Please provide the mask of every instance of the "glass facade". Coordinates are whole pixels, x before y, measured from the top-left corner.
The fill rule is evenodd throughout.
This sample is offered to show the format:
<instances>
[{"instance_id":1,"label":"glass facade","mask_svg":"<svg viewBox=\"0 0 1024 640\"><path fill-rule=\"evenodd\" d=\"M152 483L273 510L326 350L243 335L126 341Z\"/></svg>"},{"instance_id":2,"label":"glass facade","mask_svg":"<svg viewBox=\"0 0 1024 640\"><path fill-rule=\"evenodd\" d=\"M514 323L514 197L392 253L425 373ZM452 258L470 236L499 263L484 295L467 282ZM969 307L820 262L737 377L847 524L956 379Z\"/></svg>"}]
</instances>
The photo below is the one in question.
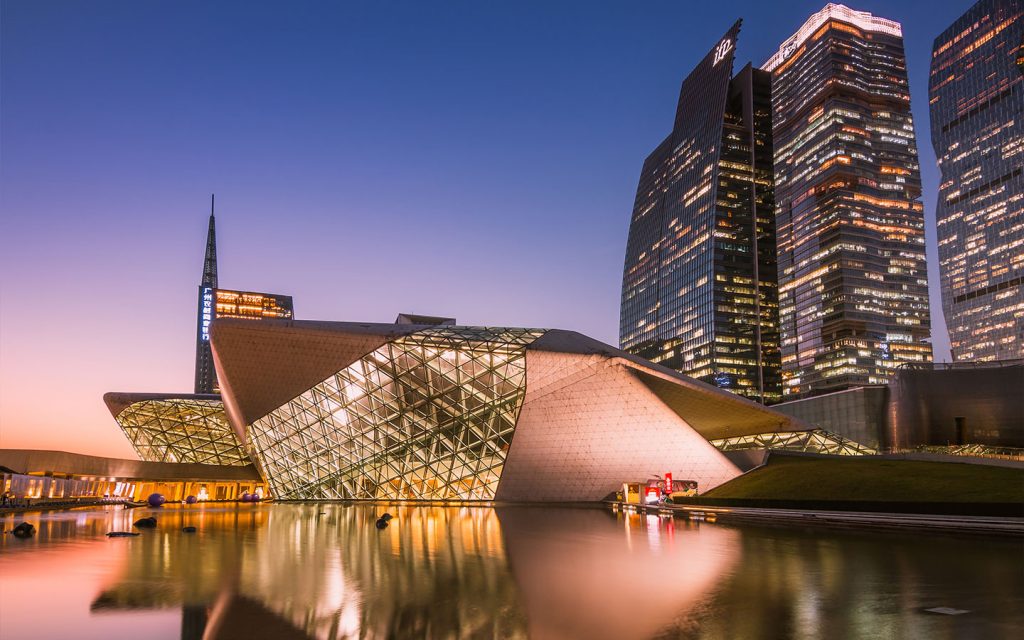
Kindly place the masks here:
<instances>
[{"instance_id":1,"label":"glass facade","mask_svg":"<svg viewBox=\"0 0 1024 640\"><path fill-rule=\"evenodd\" d=\"M943 311L949 332L953 359L959 361L1024 358L1024 67L1024 4L1019 0L981 0L934 40L930 75L930 108L932 141L942 175L937 206L937 224Z\"/></svg>"},{"instance_id":2,"label":"glass facade","mask_svg":"<svg viewBox=\"0 0 1024 640\"><path fill-rule=\"evenodd\" d=\"M223 404L219 399L198 399L169 398L144 400L130 404L114 417L142 460L152 462L195 463L240 466L251 465L251 460L238 441L225 415Z\"/></svg>"},{"instance_id":3,"label":"glass facade","mask_svg":"<svg viewBox=\"0 0 1024 640\"><path fill-rule=\"evenodd\" d=\"M545 333L541 330L435 326L421 330L389 341L248 426L246 434L264 478L268 479L275 497L288 499L493 500L527 387L525 347Z\"/></svg>"},{"instance_id":4,"label":"glass facade","mask_svg":"<svg viewBox=\"0 0 1024 640\"><path fill-rule=\"evenodd\" d=\"M778 271L783 391L789 397L802 397L868 384L885 383L901 364L932 361L921 184L900 24L832 3L813 16L763 66L774 77L772 88Z\"/></svg>"},{"instance_id":5,"label":"glass facade","mask_svg":"<svg viewBox=\"0 0 1024 640\"><path fill-rule=\"evenodd\" d=\"M619 338L623 349L673 369L765 403L781 399L773 207L770 76L748 66L732 78L733 59L740 23L736 22L682 83L673 132L645 159L632 214L623 275Z\"/></svg>"}]
</instances>

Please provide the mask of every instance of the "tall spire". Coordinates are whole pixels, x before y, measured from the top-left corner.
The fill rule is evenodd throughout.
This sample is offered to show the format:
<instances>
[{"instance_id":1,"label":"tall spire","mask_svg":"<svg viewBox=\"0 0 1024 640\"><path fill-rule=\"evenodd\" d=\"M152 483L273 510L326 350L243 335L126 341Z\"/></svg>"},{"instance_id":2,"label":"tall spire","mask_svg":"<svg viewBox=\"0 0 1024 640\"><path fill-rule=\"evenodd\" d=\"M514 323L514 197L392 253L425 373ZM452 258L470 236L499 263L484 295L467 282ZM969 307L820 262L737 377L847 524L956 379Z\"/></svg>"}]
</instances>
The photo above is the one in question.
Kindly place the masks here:
<instances>
[{"instance_id":1,"label":"tall spire","mask_svg":"<svg viewBox=\"0 0 1024 640\"><path fill-rule=\"evenodd\" d=\"M211 193L211 212L209 220L209 225L203 273L201 286L207 286L213 288L218 288L217 270L215 228L214 205L214 195Z\"/></svg>"}]
</instances>

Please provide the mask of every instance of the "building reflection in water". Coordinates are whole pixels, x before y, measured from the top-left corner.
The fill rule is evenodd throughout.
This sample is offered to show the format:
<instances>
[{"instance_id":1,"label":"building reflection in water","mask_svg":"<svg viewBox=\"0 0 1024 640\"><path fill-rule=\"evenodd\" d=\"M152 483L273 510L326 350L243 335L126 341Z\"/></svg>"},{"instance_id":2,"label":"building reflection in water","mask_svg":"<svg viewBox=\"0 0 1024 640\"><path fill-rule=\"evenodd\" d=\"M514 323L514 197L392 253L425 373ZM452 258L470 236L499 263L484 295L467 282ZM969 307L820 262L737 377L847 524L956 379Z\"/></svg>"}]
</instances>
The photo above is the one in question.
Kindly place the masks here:
<instances>
[{"instance_id":1,"label":"building reflection in water","mask_svg":"<svg viewBox=\"0 0 1024 640\"><path fill-rule=\"evenodd\" d=\"M741 532L742 569L722 583L709 610L689 621L691 633L682 637L725 638L1017 638L1024 623L1024 560L1019 539L992 537L947 537L931 534L872 533L854 529L846 531L743 528ZM946 616L925 611L938 606L969 611L963 616Z\"/></svg>"},{"instance_id":2,"label":"building reflection in water","mask_svg":"<svg viewBox=\"0 0 1024 640\"><path fill-rule=\"evenodd\" d=\"M492 508L416 507L321 504L274 509L267 526L260 531L255 553L245 558L241 589L317 638L378 637L517 637L525 633L515 585L508 575L499 523ZM396 516L387 529L377 530L373 523L386 510Z\"/></svg>"},{"instance_id":3,"label":"building reflection in water","mask_svg":"<svg viewBox=\"0 0 1024 640\"><path fill-rule=\"evenodd\" d=\"M275 629L275 637L346 638L371 637L539 638L590 637L645 638L672 621L675 615L703 599L721 574L736 560L736 532L712 527L700 533L692 526L666 519L619 516L603 510L532 507L422 507L316 504L215 511L163 510L157 530L126 541L131 547L118 574L92 602L93 613L182 607L182 639L250 637L247 630ZM386 509L397 516L383 532L373 524ZM191 524L200 527L197 535L180 534L181 527Z\"/></svg>"},{"instance_id":4,"label":"building reflection in water","mask_svg":"<svg viewBox=\"0 0 1024 640\"><path fill-rule=\"evenodd\" d=\"M126 530L149 510L65 512L28 517L40 531L31 541L0 535L0 585L4 634L34 631L38 637L111 637L110 629L144 637L166 637L169 631L185 640L229 640L237 638L615 638L908 637L994 637L1022 622L1024 579L1018 545L1012 541L963 539L730 527L596 509L506 506L496 508L333 504L169 507L156 512L160 528L126 539L105 539L107 530ZM955 618L922 612L936 605L967 609L973 614ZM377 530L373 523L386 509L397 516L386 530ZM46 615L55 603L64 603L59 620ZM198 534L184 534L181 526L198 526ZM142 623L164 632L147 636Z\"/></svg>"},{"instance_id":5,"label":"building reflection in water","mask_svg":"<svg viewBox=\"0 0 1024 640\"><path fill-rule=\"evenodd\" d=\"M739 558L739 533L724 527L705 527L672 518L586 509L558 509L535 507L497 507L512 572L519 587L532 638L615 638L623 640L649 638L706 600Z\"/></svg>"}]
</instances>

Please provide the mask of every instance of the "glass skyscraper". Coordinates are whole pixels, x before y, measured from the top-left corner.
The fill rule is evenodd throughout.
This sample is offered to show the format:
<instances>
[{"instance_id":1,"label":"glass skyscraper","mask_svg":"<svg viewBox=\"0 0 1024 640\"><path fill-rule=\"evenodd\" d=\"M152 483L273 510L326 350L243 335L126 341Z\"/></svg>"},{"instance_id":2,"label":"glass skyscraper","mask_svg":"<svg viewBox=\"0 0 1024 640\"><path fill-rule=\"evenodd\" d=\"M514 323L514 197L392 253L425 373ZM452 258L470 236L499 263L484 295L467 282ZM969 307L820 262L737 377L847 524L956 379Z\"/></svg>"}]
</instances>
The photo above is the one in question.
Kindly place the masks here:
<instances>
[{"instance_id":1,"label":"glass skyscraper","mask_svg":"<svg viewBox=\"0 0 1024 640\"><path fill-rule=\"evenodd\" d=\"M773 130L775 154L775 186L783 392L792 398L863 385L886 382L903 362L931 362L930 328L921 183L900 24L840 5L828 4L786 41L762 68L772 73Z\"/></svg>"},{"instance_id":2,"label":"glass skyscraper","mask_svg":"<svg viewBox=\"0 0 1024 640\"><path fill-rule=\"evenodd\" d=\"M932 141L942 176L936 210L943 311L949 331L953 360L988 360L1024 358L1024 15L1024 3L1019 0L980 0L934 41L930 74L930 109Z\"/></svg>"},{"instance_id":3,"label":"glass skyscraper","mask_svg":"<svg viewBox=\"0 0 1024 640\"><path fill-rule=\"evenodd\" d=\"M621 302L620 341L623 349L683 373L764 403L781 399L773 205L770 75L749 65L733 78L732 71L736 40L741 25L738 21L715 45L682 83L673 130L644 161L634 206L626 249Z\"/></svg>"}]
</instances>

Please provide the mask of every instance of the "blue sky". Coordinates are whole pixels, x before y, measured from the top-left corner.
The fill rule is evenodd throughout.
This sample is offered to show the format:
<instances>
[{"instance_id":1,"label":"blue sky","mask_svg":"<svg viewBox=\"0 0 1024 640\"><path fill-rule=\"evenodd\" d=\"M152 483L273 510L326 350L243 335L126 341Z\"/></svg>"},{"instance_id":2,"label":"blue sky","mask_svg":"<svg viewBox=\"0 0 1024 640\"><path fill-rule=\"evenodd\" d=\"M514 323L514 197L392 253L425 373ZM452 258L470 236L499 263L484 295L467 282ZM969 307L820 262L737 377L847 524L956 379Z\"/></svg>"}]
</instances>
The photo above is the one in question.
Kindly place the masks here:
<instances>
[{"instance_id":1,"label":"blue sky","mask_svg":"<svg viewBox=\"0 0 1024 640\"><path fill-rule=\"evenodd\" d=\"M763 62L822 2L293 2L66 2L6 0L0 5L0 423L0 444L131 454L99 399L105 390L189 391L194 360L195 308L210 192L217 194L221 286L291 294L298 318L390 321L402 311L456 316L461 323L569 328L616 344L621 270L630 213L642 160L670 129L681 80L738 16L744 18L735 65ZM967 2L867 2L851 6L903 22L925 191L936 358L948 359L948 342L939 310L933 217L937 173L928 136L927 75L932 39L970 6Z\"/></svg>"}]
</instances>

